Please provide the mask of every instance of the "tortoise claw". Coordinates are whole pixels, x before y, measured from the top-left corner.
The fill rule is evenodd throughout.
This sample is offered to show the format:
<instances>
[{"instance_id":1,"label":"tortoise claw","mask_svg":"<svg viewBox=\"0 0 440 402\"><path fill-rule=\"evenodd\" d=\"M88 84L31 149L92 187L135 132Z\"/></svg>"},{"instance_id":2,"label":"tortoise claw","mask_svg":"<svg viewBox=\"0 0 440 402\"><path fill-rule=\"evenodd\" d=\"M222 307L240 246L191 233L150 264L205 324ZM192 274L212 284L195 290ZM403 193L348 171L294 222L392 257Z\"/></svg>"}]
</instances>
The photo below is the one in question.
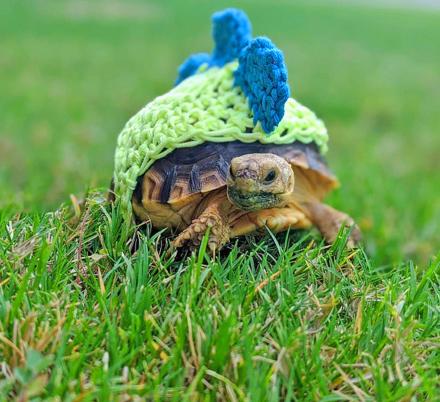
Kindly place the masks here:
<instances>
[{"instance_id":1,"label":"tortoise claw","mask_svg":"<svg viewBox=\"0 0 440 402\"><path fill-rule=\"evenodd\" d=\"M202 214L199 218L198 218L175 238L171 245L171 249L187 248L192 251L196 250L200 245L207 231L209 231L208 238L208 248L213 255L229 240L229 227L227 227L220 216L213 212Z\"/></svg>"}]
</instances>

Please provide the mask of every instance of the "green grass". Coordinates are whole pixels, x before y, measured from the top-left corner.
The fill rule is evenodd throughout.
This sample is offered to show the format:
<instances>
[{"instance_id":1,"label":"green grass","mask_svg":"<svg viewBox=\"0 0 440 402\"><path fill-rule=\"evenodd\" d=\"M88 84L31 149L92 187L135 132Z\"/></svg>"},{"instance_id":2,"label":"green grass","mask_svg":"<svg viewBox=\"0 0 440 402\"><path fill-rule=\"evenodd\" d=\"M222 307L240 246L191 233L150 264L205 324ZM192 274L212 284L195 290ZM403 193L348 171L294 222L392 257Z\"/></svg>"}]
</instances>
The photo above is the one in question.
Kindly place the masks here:
<instances>
[{"instance_id":1,"label":"green grass","mask_svg":"<svg viewBox=\"0 0 440 402\"><path fill-rule=\"evenodd\" d=\"M364 231L364 248L351 252L344 249L344 236L332 247L324 247L316 231L241 239L215 259L201 251L178 262L165 257L167 238L144 227L137 231L124 229L118 213L102 202L102 192L87 192L87 188L106 187L112 174L112 159L117 134L127 119L150 99L170 89L177 65L191 52L210 50L209 14L232 3L200 1L135 2L21 1L0 3L0 364L0 400L134 400L136 396L153 400L437 400L440 393L440 173L439 164L440 92L439 13L285 1L242 1L231 4L245 9L252 19L255 35L267 34L285 53L293 95L325 120L331 135L329 162L343 184L327 201L356 218ZM74 213L68 194L86 198L81 215Z\"/></svg>"}]
</instances>

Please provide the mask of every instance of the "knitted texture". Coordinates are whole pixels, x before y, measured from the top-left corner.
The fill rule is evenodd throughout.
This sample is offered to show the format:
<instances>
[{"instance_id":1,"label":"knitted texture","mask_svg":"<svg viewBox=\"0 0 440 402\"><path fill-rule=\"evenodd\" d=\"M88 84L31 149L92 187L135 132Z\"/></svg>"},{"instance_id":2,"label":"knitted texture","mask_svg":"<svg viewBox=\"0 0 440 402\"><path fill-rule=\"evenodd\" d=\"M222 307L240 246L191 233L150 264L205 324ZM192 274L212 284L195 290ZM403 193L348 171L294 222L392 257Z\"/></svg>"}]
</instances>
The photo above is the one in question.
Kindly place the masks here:
<instances>
[{"instance_id":1,"label":"knitted texture","mask_svg":"<svg viewBox=\"0 0 440 402\"><path fill-rule=\"evenodd\" d=\"M196 73L200 66L207 63L211 60L211 56L206 53L198 53L190 55L179 67L178 70L178 76L174 84L177 85L182 81L192 75Z\"/></svg>"},{"instance_id":2,"label":"knitted texture","mask_svg":"<svg viewBox=\"0 0 440 402\"><path fill-rule=\"evenodd\" d=\"M215 45L210 63L213 66L222 66L238 58L241 50L246 46L251 39L251 25L249 19L243 11L231 8L213 14L212 20L213 28L212 34Z\"/></svg>"},{"instance_id":3,"label":"knitted texture","mask_svg":"<svg viewBox=\"0 0 440 402\"><path fill-rule=\"evenodd\" d=\"M262 37L251 39L251 25L245 13L241 10L230 8L214 14L212 18L213 27L212 34L215 46L212 55L201 53L191 55L178 69L178 76L175 83L177 85L190 76L194 75L200 67L204 65L208 68L215 66L221 67L238 58L239 66L235 75L235 85L239 85L249 100L249 105L254 115L254 125L260 120L263 130L267 133L271 133L275 127L281 120L284 114L284 105L289 97L290 91L287 79L287 70L282 52L267 38Z\"/></svg>"},{"instance_id":4,"label":"knitted texture","mask_svg":"<svg viewBox=\"0 0 440 402\"><path fill-rule=\"evenodd\" d=\"M316 117L314 113L290 97L284 105L284 117L270 135L266 134L259 123L254 125L252 113L248 106L248 101L240 87L234 85L234 72L238 67L238 62L232 62L221 68L214 67L203 71L203 66L198 72L164 95L157 98L148 104L128 121L118 138L115 156L115 169L114 174L115 192L128 216L131 216L131 197L138 177L147 171L152 164L177 148L194 146L206 142L223 142L237 140L244 142L256 142L278 144L288 144L297 141L305 143L315 142L323 153L327 150L328 135L324 124Z\"/></svg>"},{"instance_id":5,"label":"knitted texture","mask_svg":"<svg viewBox=\"0 0 440 402\"><path fill-rule=\"evenodd\" d=\"M254 115L254 124L260 121L264 132L271 133L282 119L284 114L284 105L289 97L290 92L287 80L287 71L282 52L267 38L260 37L252 40L241 52L239 58L239 66L235 73L235 84L240 86L249 101L249 105Z\"/></svg>"},{"instance_id":6,"label":"knitted texture","mask_svg":"<svg viewBox=\"0 0 440 402\"><path fill-rule=\"evenodd\" d=\"M221 67L230 62L238 58L241 50L248 44L251 39L251 24L247 16L243 11L232 8L214 13L212 17L212 35L214 42L214 48L211 55L204 53L197 53L190 56L178 67L178 76L174 84L177 85L189 76L194 75L202 64L206 63L208 67L213 66Z\"/></svg>"}]
</instances>

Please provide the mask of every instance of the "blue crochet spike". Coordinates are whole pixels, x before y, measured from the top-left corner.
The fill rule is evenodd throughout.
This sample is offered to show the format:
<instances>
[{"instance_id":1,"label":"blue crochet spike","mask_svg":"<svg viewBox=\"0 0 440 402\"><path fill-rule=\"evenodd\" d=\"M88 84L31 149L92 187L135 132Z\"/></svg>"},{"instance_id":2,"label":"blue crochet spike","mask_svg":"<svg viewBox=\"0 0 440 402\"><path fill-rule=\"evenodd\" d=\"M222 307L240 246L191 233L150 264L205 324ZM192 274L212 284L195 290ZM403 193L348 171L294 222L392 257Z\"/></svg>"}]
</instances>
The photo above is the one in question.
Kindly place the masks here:
<instances>
[{"instance_id":1,"label":"blue crochet spike","mask_svg":"<svg viewBox=\"0 0 440 402\"><path fill-rule=\"evenodd\" d=\"M282 119L284 115L284 106L290 95L290 91L287 79L287 71L282 53L268 38L260 37L251 40L247 47L242 50L239 57L239 66L235 72L235 84L241 87L249 102L249 105L254 115L254 125L260 120L263 130L267 133L272 132Z\"/></svg>"},{"instance_id":2,"label":"blue crochet spike","mask_svg":"<svg viewBox=\"0 0 440 402\"><path fill-rule=\"evenodd\" d=\"M204 63L209 63L211 58L209 54L205 53L199 53L190 55L179 67L178 70L178 76L174 84L177 85L185 79L192 75L196 73L197 69Z\"/></svg>"},{"instance_id":3,"label":"blue crochet spike","mask_svg":"<svg viewBox=\"0 0 440 402\"><path fill-rule=\"evenodd\" d=\"M212 54L210 65L221 67L227 63L235 59L239 56L241 50L248 44L251 39L251 24L247 16L243 11L232 8L227 9L213 14L212 19L213 26L212 35L215 43L215 47Z\"/></svg>"},{"instance_id":4,"label":"blue crochet spike","mask_svg":"<svg viewBox=\"0 0 440 402\"><path fill-rule=\"evenodd\" d=\"M217 66L221 67L239 56L241 50L248 44L251 39L251 25L249 19L243 11L231 8L213 14L212 20L213 24L213 29L212 33L215 45L212 55L204 53L193 54L182 63L178 70L178 76L174 84L177 85L185 79L194 74L202 64L206 63L210 66Z\"/></svg>"}]
</instances>

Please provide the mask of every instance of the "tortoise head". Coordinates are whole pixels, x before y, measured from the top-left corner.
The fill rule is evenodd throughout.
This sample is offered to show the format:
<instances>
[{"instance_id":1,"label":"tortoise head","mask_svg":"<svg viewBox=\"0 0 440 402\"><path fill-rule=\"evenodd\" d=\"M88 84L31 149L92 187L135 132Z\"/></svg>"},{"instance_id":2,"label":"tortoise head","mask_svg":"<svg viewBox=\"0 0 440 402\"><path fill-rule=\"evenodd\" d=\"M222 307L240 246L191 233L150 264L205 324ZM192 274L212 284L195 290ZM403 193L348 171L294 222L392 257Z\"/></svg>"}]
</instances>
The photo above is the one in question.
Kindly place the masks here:
<instances>
[{"instance_id":1,"label":"tortoise head","mask_svg":"<svg viewBox=\"0 0 440 402\"><path fill-rule=\"evenodd\" d=\"M292 193L294 188L294 175L293 170L289 163L284 159L274 154L265 154L248 154L232 159L231 162L227 182L227 192L229 200L237 207L246 211L254 211L262 209L285 206L287 201Z\"/></svg>"}]
</instances>

